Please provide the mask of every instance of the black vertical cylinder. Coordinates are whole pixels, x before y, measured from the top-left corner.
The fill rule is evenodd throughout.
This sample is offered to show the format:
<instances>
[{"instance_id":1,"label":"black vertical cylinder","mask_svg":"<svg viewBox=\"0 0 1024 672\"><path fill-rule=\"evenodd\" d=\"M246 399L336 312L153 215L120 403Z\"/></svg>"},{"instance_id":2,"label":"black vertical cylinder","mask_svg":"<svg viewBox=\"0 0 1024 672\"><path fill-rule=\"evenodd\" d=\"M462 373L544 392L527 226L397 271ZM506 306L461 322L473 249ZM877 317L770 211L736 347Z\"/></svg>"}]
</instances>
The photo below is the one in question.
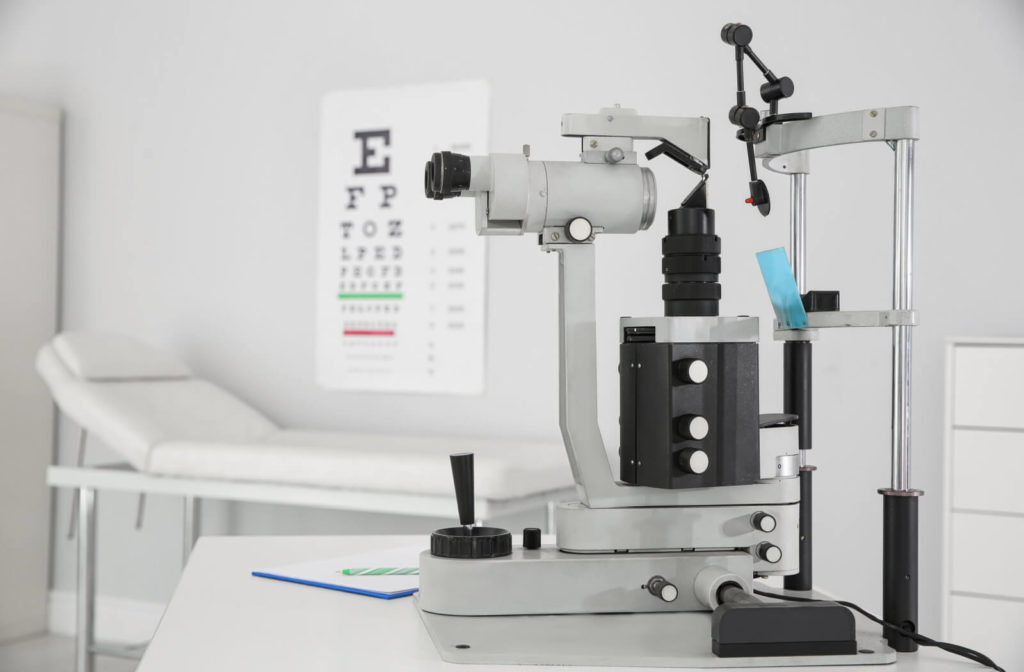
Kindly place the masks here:
<instances>
[{"instance_id":1,"label":"black vertical cylinder","mask_svg":"<svg viewBox=\"0 0 1024 672\"><path fill-rule=\"evenodd\" d=\"M919 492L906 493L883 491L883 620L916 632L918 616L918 496ZM885 637L890 647L900 652L916 651L919 645L911 639L889 628L885 628Z\"/></svg>"},{"instance_id":2,"label":"black vertical cylinder","mask_svg":"<svg viewBox=\"0 0 1024 672\"><path fill-rule=\"evenodd\" d=\"M473 453L451 454L450 458L460 523L464 525L473 525L475 521L474 465Z\"/></svg>"},{"instance_id":3,"label":"black vertical cylinder","mask_svg":"<svg viewBox=\"0 0 1024 672\"><path fill-rule=\"evenodd\" d=\"M811 343L806 341L786 341L784 345L784 412L799 415L799 450L809 450L812 446L812 356Z\"/></svg>"},{"instance_id":4,"label":"black vertical cylinder","mask_svg":"<svg viewBox=\"0 0 1024 672\"><path fill-rule=\"evenodd\" d=\"M783 411L798 415L798 446L800 450L809 450L812 446L812 354L811 343L806 341L786 341L784 345L784 390ZM813 469L803 467L800 473L800 494L799 515L800 527L799 548L799 573L785 577L783 587L794 590L810 590L812 586L813 567L812 516L813 503L812 480Z\"/></svg>"},{"instance_id":5,"label":"black vertical cylinder","mask_svg":"<svg viewBox=\"0 0 1024 672\"><path fill-rule=\"evenodd\" d=\"M798 553L800 573L784 577L784 588L790 590L811 590L813 586L812 571L813 566L812 555L812 485L813 469L804 467L800 472L799 537Z\"/></svg>"}]
</instances>

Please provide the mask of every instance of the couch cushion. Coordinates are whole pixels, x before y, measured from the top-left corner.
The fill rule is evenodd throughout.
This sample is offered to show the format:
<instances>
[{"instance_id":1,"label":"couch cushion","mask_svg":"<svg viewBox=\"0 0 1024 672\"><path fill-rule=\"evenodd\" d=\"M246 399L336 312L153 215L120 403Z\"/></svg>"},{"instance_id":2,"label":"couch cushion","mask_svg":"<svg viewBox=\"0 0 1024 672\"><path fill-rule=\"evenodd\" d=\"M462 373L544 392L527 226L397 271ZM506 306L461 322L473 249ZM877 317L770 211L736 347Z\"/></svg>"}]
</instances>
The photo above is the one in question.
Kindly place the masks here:
<instances>
[{"instance_id":1,"label":"couch cushion","mask_svg":"<svg viewBox=\"0 0 1024 672\"><path fill-rule=\"evenodd\" d=\"M115 451L137 469L146 470L150 450L160 442L171 440L252 441L277 430L277 426L263 415L236 397L209 382L193 378L113 380L100 381L84 380L71 373L52 343L42 348L37 359L37 368L62 412L91 435Z\"/></svg>"},{"instance_id":2,"label":"couch cushion","mask_svg":"<svg viewBox=\"0 0 1024 672\"><path fill-rule=\"evenodd\" d=\"M100 381L144 379L177 379L190 377L191 373L185 364L168 353L154 348L133 338L124 335L83 332L65 332L55 337L52 342L54 350L73 375L84 380Z\"/></svg>"},{"instance_id":3,"label":"couch cushion","mask_svg":"<svg viewBox=\"0 0 1024 672\"><path fill-rule=\"evenodd\" d=\"M453 495L449 454L461 452L474 452L476 497L498 500L516 498L571 487L573 482L563 445L550 443L455 437L426 437L280 430L251 443L203 441L168 441L155 446L150 456L149 472L160 475L298 484L349 489L439 495Z\"/></svg>"}]
</instances>

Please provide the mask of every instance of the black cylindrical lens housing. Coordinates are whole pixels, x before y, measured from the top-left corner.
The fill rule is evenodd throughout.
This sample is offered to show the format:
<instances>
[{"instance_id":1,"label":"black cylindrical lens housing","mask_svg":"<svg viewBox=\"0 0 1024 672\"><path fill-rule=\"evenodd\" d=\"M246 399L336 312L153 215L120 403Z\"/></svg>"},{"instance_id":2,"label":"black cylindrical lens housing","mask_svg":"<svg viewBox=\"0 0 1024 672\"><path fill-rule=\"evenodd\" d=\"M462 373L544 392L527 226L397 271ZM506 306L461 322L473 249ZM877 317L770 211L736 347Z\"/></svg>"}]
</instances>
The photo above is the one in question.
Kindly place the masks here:
<instances>
[{"instance_id":1,"label":"black cylindrical lens housing","mask_svg":"<svg viewBox=\"0 0 1024 672\"><path fill-rule=\"evenodd\" d=\"M717 316L719 312L719 301L721 297L721 287L718 280L721 269L721 239L715 234L714 209L684 206L668 212L668 235L663 238L663 272L665 281L662 292L666 316Z\"/></svg>"},{"instance_id":2,"label":"black cylindrical lens housing","mask_svg":"<svg viewBox=\"0 0 1024 672\"><path fill-rule=\"evenodd\" d=\"M471 160L469 156L446 151L434 153L425 168L425 192L427 197L438 200L460 196L463 191L469 189L471 177Z\"/></svg>"}]
</instances>

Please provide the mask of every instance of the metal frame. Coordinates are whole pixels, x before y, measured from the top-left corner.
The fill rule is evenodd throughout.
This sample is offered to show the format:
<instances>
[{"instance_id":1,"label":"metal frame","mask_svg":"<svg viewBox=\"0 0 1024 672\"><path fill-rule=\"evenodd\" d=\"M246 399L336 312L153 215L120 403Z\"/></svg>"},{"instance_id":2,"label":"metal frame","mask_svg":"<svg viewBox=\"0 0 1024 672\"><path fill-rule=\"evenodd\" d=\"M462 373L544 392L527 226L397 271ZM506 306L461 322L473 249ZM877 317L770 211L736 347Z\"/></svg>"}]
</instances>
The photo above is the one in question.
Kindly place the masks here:
<instances>
[{"instance_id":1,"label":"metal frame","mask_svg":"<svg viewBox=\"0 0 1024 672\"><path fill-rule=\"evenodd\" d=\"M917 107L911 106L877 108L826 115L770 126L765 129L763 140L755 145L755 154L770 171L791 175L790 232L793 270L800 290L804 291L806 267L806 174L810 171L808 150L812 149L867 142L888 142L895 150L895 183L893 245L893 294L891 311L849 311L816 314L813 328L838 326L891 327L893 331L892 359L891 476L891 492L916 493L910 486L911 328L917 321L913 306L913 245L914 151L918 133ZM801 330L776 331L790 341Z\"/></svg>"},{"instance_id":2,"label":"metal frame","mask_svg":"<svg viewBox=\"0 0 1024 672\"><path fill-rule=\"evenodd\" d=\"M93 672L95 654L140 659L145 645L120 646L100 643L95 640L96 550L96 500L99 491L110 491L179 496L183 497L182 560L184 565L200 533L201 499L278 504L355 511L439 517L447 517L455 510L454 495L418 495L409 493L342 490L311 486L234 481L220 479L163 477L137 472L125 463L88 467L54 465L47 469L47 485L57 488L71 488L76 490L78 534L77 560L75 672ZM476 510L482 520L535 509L543 511L552 532L554 501L572 496L574 490L567 488L509 500L477 499Z\"/></svg>"}]
</instances>

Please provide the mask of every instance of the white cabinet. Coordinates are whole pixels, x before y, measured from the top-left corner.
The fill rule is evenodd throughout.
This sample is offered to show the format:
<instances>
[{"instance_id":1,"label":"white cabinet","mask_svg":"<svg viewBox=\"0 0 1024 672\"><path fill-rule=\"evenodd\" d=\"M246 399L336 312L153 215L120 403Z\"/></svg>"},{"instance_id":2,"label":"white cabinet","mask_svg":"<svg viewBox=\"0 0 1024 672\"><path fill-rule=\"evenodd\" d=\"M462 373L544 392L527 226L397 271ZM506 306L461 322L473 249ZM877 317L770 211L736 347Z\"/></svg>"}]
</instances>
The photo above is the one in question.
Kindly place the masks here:
<instances>
[{"instance_id":1,"label":"white cabinet","mask_svg":"<svg viewBox=\"0 0 1024 672\"><path fill-rule=\"evenodd\" d=\"M58 312L61 115L56 108L0 98L0 641L45 631L49 561L48 552L50 528L49 495L44 473L53 452L53 406L47 392L34 369L35 352L56 330Z\"/></svg>"},{"instance_id":2,"label":"white cabinet","mask_svg":"<svg viewBox=\"0 0 1024 672\"><path fill-rule=\"evenodd\" d=\"M943 605L944 639L982 651L1008 670L1024 669L1024 639L1019 634L1024 621L1024 573L1019 569L1024 552L1024 351L1024 339L951 339L947 352L946 477L944 511L946 542Z\"/></svg>"}]
</instances>

